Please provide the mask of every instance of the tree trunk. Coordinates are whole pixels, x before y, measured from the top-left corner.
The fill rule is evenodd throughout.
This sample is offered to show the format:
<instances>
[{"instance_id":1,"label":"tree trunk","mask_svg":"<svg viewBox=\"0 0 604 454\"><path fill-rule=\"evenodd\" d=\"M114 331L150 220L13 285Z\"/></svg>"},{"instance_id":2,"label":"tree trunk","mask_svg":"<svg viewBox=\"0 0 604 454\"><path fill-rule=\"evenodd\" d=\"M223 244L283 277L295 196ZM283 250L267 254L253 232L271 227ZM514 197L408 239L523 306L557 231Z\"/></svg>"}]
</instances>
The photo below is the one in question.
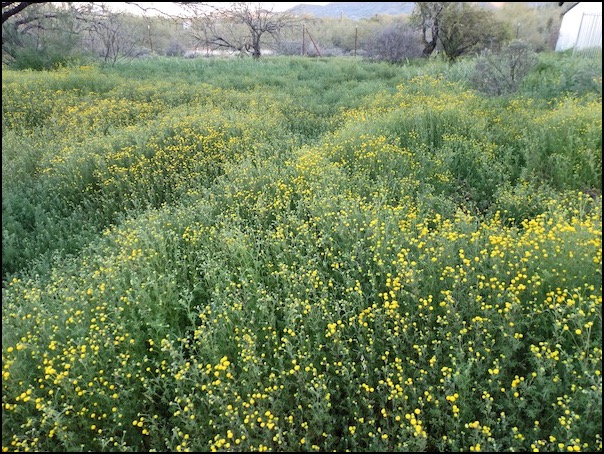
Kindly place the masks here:
<instances>
[{"instance_id":1,"label":"tree trunk","mask_svg":"<svg viewBox=\"0 0 604 454\"><path fill-rule=\"evenodd\" d=\"M433 40L433 41L428 42L426 43L422 52L422 57L427 58L431 56L435 48L436 48L437 42Z\"/></svg>"},{"instance_id":2,"label":"tree trunk","mask_svg":"<svg viewBox=\"0 0 604 454\"><path fill-rule=\"evenodd\" d=\"M252 40L252 56L255 60L256 59L260 58L261 54L260 43L260 35L253 35Z\"/></svg>"},{"instance_id":3,"label":"tree trunk","mask_svg":"<svg viewBox=\"0 0 604 454\"><path fill-rule=\"evenodd\" d=\"M425 26L422 27L422 39L424 46L422 53L422 58L427 58L431 56L437 45L438 41L439 30L438 25L438 21L435 20L433 24L430 28L430 41L427 37L428 28Z\"/></svg>"}]
</instances>

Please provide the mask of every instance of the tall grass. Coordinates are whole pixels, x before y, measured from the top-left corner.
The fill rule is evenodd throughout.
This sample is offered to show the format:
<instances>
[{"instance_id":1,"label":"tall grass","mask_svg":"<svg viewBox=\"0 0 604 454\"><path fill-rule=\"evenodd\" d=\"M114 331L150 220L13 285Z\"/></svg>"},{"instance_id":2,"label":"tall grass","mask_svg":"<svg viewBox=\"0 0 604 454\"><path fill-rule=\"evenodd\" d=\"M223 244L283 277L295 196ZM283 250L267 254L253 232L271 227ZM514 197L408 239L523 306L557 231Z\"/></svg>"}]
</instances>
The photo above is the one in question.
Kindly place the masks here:
<instances>
[{"instance_id":1,"label":"tall grass","mask_svg":"<svg viewBox=\"0 0 604 454\"><path fill-rule=\"evenodd\" d=\"M2 403L3 450L162 451L409 451L601 451L602 386L601 89L570 91L548 98L549 89L537 87L507 98L484 98L454 76L467 70L439 63L402 67L344 59L277 58L262 60L156 60L102 69L89 67L50 73L3 72L3 266ZM543 57L553 72L555 56Z\"/></svg>"}]
</instances>

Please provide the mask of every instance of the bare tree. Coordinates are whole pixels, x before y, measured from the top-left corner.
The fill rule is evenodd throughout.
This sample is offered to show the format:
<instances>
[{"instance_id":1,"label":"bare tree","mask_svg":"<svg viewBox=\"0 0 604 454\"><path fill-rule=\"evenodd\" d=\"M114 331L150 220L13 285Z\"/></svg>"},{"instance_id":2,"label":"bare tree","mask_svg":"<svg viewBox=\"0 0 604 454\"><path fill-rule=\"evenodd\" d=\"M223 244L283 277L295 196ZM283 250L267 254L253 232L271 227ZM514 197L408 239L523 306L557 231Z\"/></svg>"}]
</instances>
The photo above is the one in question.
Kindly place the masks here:
<instances>
[{"instance_id":1,"label":"bare tree","mask_svg":"<svg viewBox=\"0 0 604 454\"><path fill-rule=\"evenodd\" d=\"M144 32L141 30L136 30L132 25L128 23L128 15L111 11L105 4L99 4L93 6L88 17L84 18L87 22L85 43L87 47L104 61L102 62L114 64L121 59L135 57L143 46L144 40Z\"/></svg>"},{"instance_id":2,"label":"bare tree","mask_svg":"<svg viewBox=\"0 0 604 454\"><path fill-rule=\"evenodd\" d=\"M417 32L406 24L396 23L395 24L387 25L367 42L366 49L370 58L392 62L399 62L407 58L414 58L422 56L422 43Z\"/></svg>"},{"instance_id":3,"label":"bare tree","mask_svg":"<svg viewBox=\"0 0 604 454\"><path fill-rule=\"evenodd\" d=\"M514 40L507 45L498 53L494 54L486 50L477 60L471 79L472 83L478 90L491 95L502 95L512 93L518 89L524 79L534 67L538 63L538 59L530 44L521 40Z\"/></svg>"},{"instance_id":4,"label":"bare tree","mask_svg":"<svg viewBox=\"0 0 604 454\"><path fill-rule=\"evenodd\" d=\"M87 51L96 55L106 63L114 63L120 59L138 56L145 51L149 40L146 28L141 28L141 20L130 14L117 12L106 3L92 2L67 3L57 4L50 2L2 2L3 22L2 27L3 49L3 61L15 61L17 54L21 60L26 53L30 61L47 59L51 64L61 59L67 59L70 52ZM147 10L139 7L144 14Z\"/></svg>"},{"instance_id":5,"label":"bare tree","mask_svg":"<svg viewBox=\"0 0 604 454\"><path fill-rule=\"evenodd\" d=\"M220 49L251 55L255 58L260 58L262 45L271 42L275 45L279 43L281 32L285 29L294 25L298 20L289 14L275 11L265 7L260 3L233 2L225 6L215 6L207 3L189 2L180 2L180 4L189 9L193 14L191 31L197 44L213 50Z\"/></svg>"}]
</instances>

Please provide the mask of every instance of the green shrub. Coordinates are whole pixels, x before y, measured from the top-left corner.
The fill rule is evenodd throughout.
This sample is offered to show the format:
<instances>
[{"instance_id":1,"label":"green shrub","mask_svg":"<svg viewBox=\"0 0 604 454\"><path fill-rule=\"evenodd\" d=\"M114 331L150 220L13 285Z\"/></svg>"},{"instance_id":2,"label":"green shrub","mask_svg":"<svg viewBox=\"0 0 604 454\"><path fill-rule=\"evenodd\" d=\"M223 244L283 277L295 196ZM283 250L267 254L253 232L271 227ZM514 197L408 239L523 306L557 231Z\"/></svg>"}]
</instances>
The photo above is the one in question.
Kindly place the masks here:
<instances>
[{"instance_id":1,"label":"green shrub","mask_svg":"<svg viewBox=\"0 0 604 454\"><path fill-rule=\"evenodd\" d=\"M601 98L602 92L602 59L592 58L578 54L574 55L562 52L554 53L539 53L539 62L532 72L527 75L521 88L521 93L526 96L538 97L546 99L559 97L568 94L573 96L596 95Z\"/></svg>"}]
</instances>

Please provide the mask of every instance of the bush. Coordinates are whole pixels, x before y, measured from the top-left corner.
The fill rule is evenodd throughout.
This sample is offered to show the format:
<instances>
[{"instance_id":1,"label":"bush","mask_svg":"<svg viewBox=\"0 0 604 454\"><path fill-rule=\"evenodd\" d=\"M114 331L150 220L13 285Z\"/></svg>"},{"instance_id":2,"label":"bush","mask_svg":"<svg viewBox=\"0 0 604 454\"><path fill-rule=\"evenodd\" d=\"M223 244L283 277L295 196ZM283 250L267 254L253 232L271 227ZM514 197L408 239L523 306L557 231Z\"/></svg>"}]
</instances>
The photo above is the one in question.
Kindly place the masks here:
<instances>
[{"instance_id":1,"label":"bush","mask_svg":"<svg viewBox=\"0 0 604 454\"><path fill-rule=\"evenodd\" d=\"M499 54L491 54L491 51L487 51L477 59L474 71L472 77L472 82L477 89L485 93L493 95L499 95L508 94L516 91L526 76L537 63L537 57L530 47L529 44L520 40L515 40L503 48Z\"/></svg>"},{"instance_id":2,"label":"bush","mask_svg":"<svg viewBox=\"0 0 604 454\"><path fill-rule=\"evenodd\" d=\"M177 42L174 41L170 43L170 44L166 50L166 56L168 56L172 57L177 56L181 57L185 54L185 50L181 44Z\"/></svg>"},{"instance_id":3,"label":"bush","mask_svg":"<svg viewBox=\"0 0 604 454\"><path fill-rule=\"evenodd\" d=\"M288 55L286 56L300 55L302 52L302 41L280 41L277 48L277 53L280 55Z\"/></svg>"},{"instance_id":4,"label":"bush","mask_svg":"<svg viewBox=\"0 0 604 454\"><path fill-rule=\"evenodd\" d=\"M365 47L369 58L392 62L399 62L405 59L412 58L416 58L422 56L422 46L419 35L411 28L402 24L395 24L384 28L379 34L369 41Z\"/></svg>"},{"instance_id":5,"label":"bush","mask_svg":"<svg viewBox=\"0 0 604 454\"><path fill-rule=\"evenodd\" d=\"M70 53L59 47L52 46L40 49L33 47L25 47L18 50L15 54L15 59L11 67L18 70L30 69L38 71L47 70L54 70L62 67L66 67L71 64L76 60Z\"/></svg>"},{"instance_id":6,"label":"bush","mask_svg":"<svg viewBox=\"0 0 604 454\"><path fill-rule=\"evenodd\" d=\"M566 94L580 97L586 94L596 94L601 98L602 90L602 59L568 52L550 52L539 55L539 62L526 78L521 88L521 94L532 97L551 98Z\"/></svg>"}]
</instances>

